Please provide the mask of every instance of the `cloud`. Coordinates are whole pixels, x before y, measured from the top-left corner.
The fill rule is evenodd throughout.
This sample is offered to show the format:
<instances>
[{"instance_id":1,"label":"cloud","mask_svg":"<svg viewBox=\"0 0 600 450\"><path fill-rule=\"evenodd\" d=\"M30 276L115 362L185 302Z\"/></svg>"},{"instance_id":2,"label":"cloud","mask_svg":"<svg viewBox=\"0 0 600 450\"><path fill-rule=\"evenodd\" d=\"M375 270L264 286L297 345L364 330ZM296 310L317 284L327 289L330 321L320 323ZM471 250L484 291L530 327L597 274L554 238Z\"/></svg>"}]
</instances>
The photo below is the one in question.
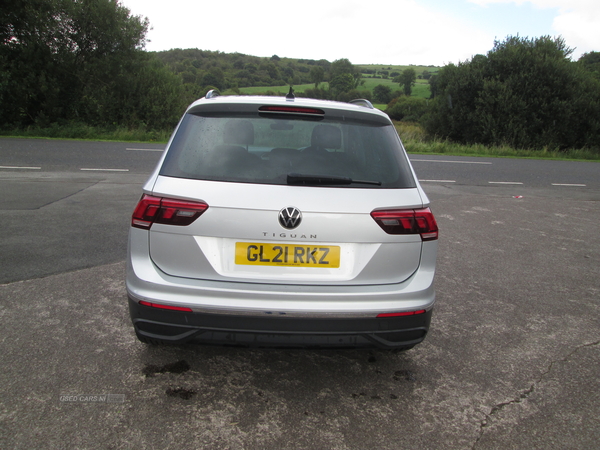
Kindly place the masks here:
<instances>
[{"instance_id":1,"label":"cloud","mask_svg":"<svg viewBox=\"0 0 600 450\"><path fill-rule=\"evenodd\" d=\"M600 2L591 8L584 10L579 10L575 9L562 13L554 19L553 27L559 34L563 36L567 44L572 48L576 48L574 55L577 59L581 54L593 51L600 51Z\"/></svg>"},{"instance_id":2,"label":"cloud","mask_svg":"<svg viewBox=\"0 0 600 450\"><path fill-rule=\"evenodd\" d=\"M557 13L553 21L552 28L556 33L564 38L568 46L575 49L574 56L576 60L583 53L593 51L600 51L600 6L599 0L468 0L472 3L482 6L486 6L499 3L513 3L519 5L529 3L540 9L556 9Z\"/></svg>"},{"instance_id":3,"label":"cloud","mask_svg":"<svg viewBox=\"0 0 600 450\"><path fill-rule=\"evenodd\" d=\"M147 46L149 51L167 50L173 48L194 48L231 53L237 52L258 56L271 56L275 54L283 57L334 60L347 57L354 64L366 63L442 65L447 62L456 62L467 59L478 53L484 53L493 46L493 36L458 18L447 16L414 0L371 0L365 3L354 0L306 0L295 6L276 0L230 0L219 3L218 14L213 12L207 2L183 0L122 0L122 4L130 9L133 15L148 16L152 29L148 34L150 41Z\"/></svg>"}]
</instances>

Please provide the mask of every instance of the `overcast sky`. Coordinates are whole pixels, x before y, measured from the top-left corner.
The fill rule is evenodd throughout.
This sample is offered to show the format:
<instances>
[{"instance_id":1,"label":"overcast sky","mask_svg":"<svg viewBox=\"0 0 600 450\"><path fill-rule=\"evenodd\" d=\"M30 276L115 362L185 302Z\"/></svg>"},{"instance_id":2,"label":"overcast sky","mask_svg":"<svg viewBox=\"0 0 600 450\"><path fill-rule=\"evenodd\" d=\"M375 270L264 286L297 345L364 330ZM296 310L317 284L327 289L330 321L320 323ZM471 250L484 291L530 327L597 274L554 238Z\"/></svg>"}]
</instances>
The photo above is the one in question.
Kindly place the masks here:
<instances>
[{"instance_id":1,"label":"overcast sky","mask_svg":"<svg viewBox=\"0 0 600 450\"><path fill-rule=\"evenodd\" d=\"M333 61L345 57L355 64L442 65L466 60L479 53L484 54L492 48L495 39L502 40L510 34L525 37L562 36L569 47L574 48L573 60L590 51L600 51L600 0L323 0L283 1L279 0L121 0L121 4L130 9L132 14L148 17L151 27L146 48L149 52L175 48L193 48L230 53L235 52L257 56L272 56Z\"/></svg>"}]
</instances>

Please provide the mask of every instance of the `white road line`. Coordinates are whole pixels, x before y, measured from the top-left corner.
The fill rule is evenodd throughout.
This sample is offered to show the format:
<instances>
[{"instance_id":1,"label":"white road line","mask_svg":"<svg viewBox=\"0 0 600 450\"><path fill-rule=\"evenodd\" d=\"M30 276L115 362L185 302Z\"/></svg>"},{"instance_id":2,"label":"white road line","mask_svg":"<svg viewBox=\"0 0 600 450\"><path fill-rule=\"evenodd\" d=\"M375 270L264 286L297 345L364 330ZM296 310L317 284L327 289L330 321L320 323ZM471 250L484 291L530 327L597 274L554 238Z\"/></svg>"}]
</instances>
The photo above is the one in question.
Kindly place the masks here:
<instances>
[{"instance_id":1,"label":"white road line","mask_svg":"<svg viewBox=\"0 0 600 450\"><path fill-rule=\"evenodd\" d=\"M80 168L81 171L100 171L119 172L127 172L130 170L128 169L114 169L96 168Z\"/></svg>"},{"instance_id":2,"label":"white road line","mask_svg":"<svg viewBox=\"0 0 600 450\"><path fill-rule=\"evenodd\" d=\"M32 167L14 166L0 166L0 169L11 169L30 170L41 170L41 167Z\"/></svg>"},{"instance_id":3,"label":"white road line","mask_svg":"<svg viewBox=\"0 0 600 450\"><path fill-rule=\"evenodd\" d=\"M421 179L418 181L422 182L426 182L443 183L454 183L457 181L453 180L425 180Z\"/></svg>"},{"instance_id":4,"label":"white road line","mask_svg":"<svg viewBox=\"0 0 600 450\"><path fill-rule=\"evenodd\" d=\"M553 186L560 186L577 187L586 187L586 184L569 184L555 183L550 184Z\"/></svg>"},{"instance_id":5,"label":"white road line","mask_svg":"<svg viewBox=\"0 0 600 450\"><path fill-rule=\"evenodd\" d=\"M149 149L131 148L126 148L127 151L141 151L158 152L162 152L165 150L163 149Z\"/></svg>"},{"instance_id":6,"label":"white road line","mask_svg":"<svg viewBox=\"0 0 600 450\"><path fill-rule=\"evenodd\" d=\"M491 165L493 163L489 162L466 161L459 161L439 160L417 159L410 159L411 162L431 162L446 163L467 164Z\"/></svg>"},{"instance_id":7,"label":"white road line","mask_svg":"<svg viewBox=\"0 0 600 450\"><path fill-rule=\"evenodd\" d=\"M494 184L511 185L523 185L523 183L521 182L504 182L488 181L489 184Z\"/></svg>"}]
</instances>

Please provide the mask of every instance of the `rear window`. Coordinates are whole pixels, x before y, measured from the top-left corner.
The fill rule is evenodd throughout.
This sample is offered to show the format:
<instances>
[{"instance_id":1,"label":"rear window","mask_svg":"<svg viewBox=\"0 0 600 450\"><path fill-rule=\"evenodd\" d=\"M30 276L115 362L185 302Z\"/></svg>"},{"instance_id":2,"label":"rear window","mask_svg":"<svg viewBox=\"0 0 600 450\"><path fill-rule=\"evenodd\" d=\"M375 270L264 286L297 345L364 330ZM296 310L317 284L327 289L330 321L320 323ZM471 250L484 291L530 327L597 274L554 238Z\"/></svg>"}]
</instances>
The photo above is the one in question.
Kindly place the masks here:
<instances>
[{"instance_id":1,"label":"rear window","mask_svg":"<svg viewBox=\"0 0 600 450\"><path fill-rule=\"evenodd\" d=\"M393 126L349 120L308 119L294 116L282 118L267 117L258 115L209 115L186 114L169 149L160 172L162 176L217 181L284 185L301 175L310 180L325 176L328 186L356 188L414 188L415 184L408 162ZM337 177L345 178L345 183L336 183Z\"/></svg>"}]
</instances>

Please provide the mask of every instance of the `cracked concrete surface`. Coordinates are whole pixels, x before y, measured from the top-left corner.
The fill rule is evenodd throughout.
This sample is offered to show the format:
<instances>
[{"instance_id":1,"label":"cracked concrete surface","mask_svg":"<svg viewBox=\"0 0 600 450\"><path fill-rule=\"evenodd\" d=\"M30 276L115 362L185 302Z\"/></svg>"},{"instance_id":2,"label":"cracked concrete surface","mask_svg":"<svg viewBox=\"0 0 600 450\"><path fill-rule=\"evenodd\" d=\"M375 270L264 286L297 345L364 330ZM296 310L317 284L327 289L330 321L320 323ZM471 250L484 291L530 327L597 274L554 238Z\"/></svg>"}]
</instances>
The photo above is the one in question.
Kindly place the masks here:
<instances>
[{"instance_id":1,"label":"cracked concrete surface","mask_svg":"<svg viewBox=\"0 0 600 450\"><path fill-rule=\"evenodd\" d=\"M481 433L472 449L501 449L513 449L530 448L534 449L561 448L597 448L600 437L600 420L597 414L600 403L600 381L597 370L589 370L599 362L600 341L579 346L564 358L551 362L547 369L536 382L513 399L494 406L491 411L481 423ZM573 395L574 390L580 395Z\"/></svg>"},{"instance_id":2,"label":"cracked concrete surface","mask_svg":"<svg viewBox=\"0 0 600 450\"><path fill-rule=\"evenodd\" d=\"M593 449L600 440L600 318L598 202L527 196L517 200L503 190L489 190L483 193L438 187L430 190L441 231L437 284L438 300L430 334L423 344L405 353L349 350L344 351L270 350L188 346L176 347L148 347L136 341L129 322L123 280L125 267L123 262L0 286L0 314L3 326L0 345L3 363L0 375L0 448L23 449L35 448L126 449L132 448L261 449ZM78 396L96 394L124 395L124 402L106 403L60 401L62 396Z\"/></svg>"}]
</instances>

